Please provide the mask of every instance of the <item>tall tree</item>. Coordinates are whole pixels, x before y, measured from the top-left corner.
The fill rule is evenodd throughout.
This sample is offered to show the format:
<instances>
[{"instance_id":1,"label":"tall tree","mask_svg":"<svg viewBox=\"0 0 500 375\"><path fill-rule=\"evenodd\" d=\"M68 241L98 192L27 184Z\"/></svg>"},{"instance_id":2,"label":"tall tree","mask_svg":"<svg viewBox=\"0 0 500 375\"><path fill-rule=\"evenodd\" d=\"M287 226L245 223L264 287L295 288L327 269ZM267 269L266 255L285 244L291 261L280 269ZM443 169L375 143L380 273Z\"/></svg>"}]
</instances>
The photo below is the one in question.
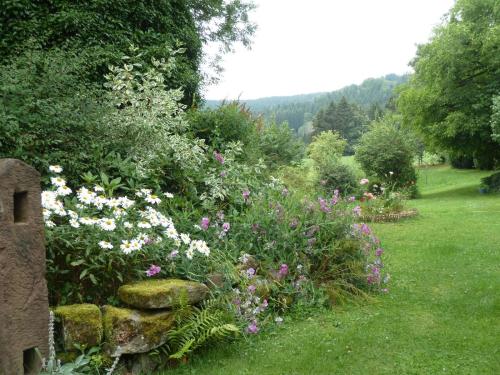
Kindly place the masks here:
<instances>
[{"instance_id":1,"label":"tall tree","mask_svg":"<svg viewBox=\"0 0 500 375\"><path fill-rule=\"evenodd\" d=\"M146 61L151 57L161 58L170 55L166 45L175 46L179 44L185 48L185 53L178 58L176 70L169 80L171 86L176 88L182 86L186 95L185 101L190 103L198 91L201 78L199 68L203 52L202 47L207 42L220 42L225 50L230 50L234 42L242 42L247 46L256 27L248 20L248 13L253 7L252 1L240 0L100 0L60 0L42 1L20 0L5 0L0 9L0 61L4 62L19 55L21 51L34 45L45 50L53 48L79 52L86 56L86 66L87 78L91 81L103 82L103 77L109 64L116 64L131 44L139 46Z\"/></svg>"},{"instance_id":2,"label":"tall tree","mask_svg":"<svg viewBox=\"0 0 500 375\"><path fill-rule=\"evenodd\" d=\"M500 3L496 0L458 0L442 25L436 28L429 43L419 46L416 57L412 63L415 73L408 84L403 87L398 102L398 107L403 115L405 123L412 125L434 146L465 157L474 157L476 165L481 168L491 168L500 161L500 146L493 140L491 122L493 98L500 93Z\"/></svg>"},{"instance_id":3,"label":"tall tree","mask_svg":"<svg viewBox=\"0 0 500 375\"><path fill-rule=\"evenodd\" d=\"M354 150L353 146L356 144L363 131L368 121L367 117L363 110L358 106L348 102L346 98L342 97L338 103L333 102L326 108L319 112L313 123L315 134L318 134L324 131L331 130L335 131L343 138L347 141L346 154L352 154Z\"/></svg>"}]
</instances>

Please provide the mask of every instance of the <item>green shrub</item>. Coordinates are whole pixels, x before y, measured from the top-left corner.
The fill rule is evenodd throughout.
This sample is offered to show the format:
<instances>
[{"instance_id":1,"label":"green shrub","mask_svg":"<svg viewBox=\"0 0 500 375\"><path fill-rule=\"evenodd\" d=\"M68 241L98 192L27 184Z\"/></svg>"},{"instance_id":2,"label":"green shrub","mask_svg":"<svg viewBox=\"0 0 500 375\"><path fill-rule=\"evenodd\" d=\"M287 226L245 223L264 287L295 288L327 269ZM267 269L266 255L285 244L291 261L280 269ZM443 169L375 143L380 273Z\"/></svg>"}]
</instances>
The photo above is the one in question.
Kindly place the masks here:
<instances>
[{"instance_id":1,"label":"green shrub","mask_svg":"<svg viewBox=\"0 0 500 375\"><path fill-rule=\"evenodd\" d=\"M339 161L336 163L332 163L320 170L319 173L320 184L329 191L338 190L343 194L349 194L357 192L359 189L359 182L355 173L352 167Z\"/></svg>"},{"instance_id":2,"label":"green shrub","mask_svg":"<svg viewBox=\"0 0 500 375\"><path fill-rule=\"evenodd\" d=\"M486 192L500 192L500 171L482 179L481 182L481 189L482 189Z\"/></svg>"},{"instance_id":3,"label":"green shrub","mask_svg":"<svg viewBox=\"0 0 500 375\"><path fill-rule=\"evenodd\" d=\"M258 137L259 148L262 152L265 163L269 168L273 169L279 166L299 161L303 157L305 145L302 140L297 137L287 123L279 124L272 120L270 123L261 128Z\"/></svg>"},{"instance_id":4,"label":"green shrub","mask_svg":"<svg viewBox=\"0 0 500 375\"><path fill-rule=\"evenodd\" d=\"M368 177L374 177L386 185L387 188L394 189L409 188L413 191L412 195L416 195L416 181L417 177L413 162L415 155L414 143L407 133L398 128L395 118L387 117L378 122L373 123L369 131L363 135L357 148L355 157Z\"/></svg>"}]
</instances>

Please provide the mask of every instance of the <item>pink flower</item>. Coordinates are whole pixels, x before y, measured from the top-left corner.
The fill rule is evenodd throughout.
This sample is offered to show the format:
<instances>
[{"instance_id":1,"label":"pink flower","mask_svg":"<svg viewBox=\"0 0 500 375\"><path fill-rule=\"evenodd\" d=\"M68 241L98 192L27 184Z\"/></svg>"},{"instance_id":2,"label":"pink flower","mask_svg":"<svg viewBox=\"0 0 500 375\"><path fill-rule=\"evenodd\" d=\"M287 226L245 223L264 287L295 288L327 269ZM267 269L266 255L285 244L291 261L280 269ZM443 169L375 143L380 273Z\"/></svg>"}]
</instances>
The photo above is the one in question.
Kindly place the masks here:
<instances>
[{"instance_id":1,"label":"pink flower","mask_svg":"<svg viewBox=\"0 0 500 375\"><path fill-rule=\"evenodd\" d=\"M209 226L210 222L210 219L208 217L204 217L201 219L200 226L203 230L207 230Z\"/></svg>"},{"instance_id":2,"label":"pink flower","mask_svg":"<svg viewBox=\"0 0 500 375\"><path fill-rule=\"evenodd\" d=\"M247 328L247 332L251 334L254 334L258 333L259 329L257 326L257 323L254 319L249 326Z\"/></svg>"},{"instance_id":3,"label":"pink flower","mask_svg":"<svg viewBox=\"0 0 500 375\"><path fill-rule=\"evenodd\" d=\"M349 203L350 202L353 202L357 199L353 196L352 196L348 198Z\"/></svg>"},{"instance_id":4,"label":"pink flower","mask_svg":"<svg viewBox=\"0 0 500 375\"><path fill-rule=\"evenodd\" d=\"M246 190L245 189L242 193L242 196L245 202L247 202L249 198L250 194L250 191Z\"/></svg>"},{"instance_id":5,"label":"pink flower","mask_svg":"<svg viewBox=\"0 0 500 375\"><path fill-rule=\"evenodd\" d=\"M254 276L256 272L254 268L249 268L248 270L247 268L246 274L248 278L253 278L253 276Z\"/></svg>"},{"instance_id":6,"label":"pink flower","mask_svg":"<svg viewBox=\"0 0 500 375\"><path fill-rule=\"evenodd\" d=\"M253 294L256 290L256 286L255 285L252 285L248 286L247 290L251 293Z\"/></svg>"},{"instance_id":7,"label":"pink flower","mask_svg":"<svg viewBox=\"0 0 500 375\"><path fill-rule=\"evenodd\" d=\"M383 254L383 249L381 248L377 248L375 254L378 258L379 257Z\"/></svg>"},{"instance_id":8,"label":"pink flower","mask_svg":"<svg viewBox=\"0 0 500 375\"><path fill-rule=\"evenodd\" d=\"M361 208L358 204L358 206L354 207L352 210L355 215L360 216L361 214Z\"/></svg>"},{"instance_id":9,"label":"pink flower","mask_svg":"<svg viewBox=\"0 0 500 375\"><path fill-rule=\"evenodd\" d=\"M360 184L363 185L365 185L369 183L369 180L365 178L364 178L360 180Z\"/></svg>"},{"instance_id":10,"label":"pink flower","mask_svg":"<svg viewBox=\"0 0 500 375\"><path fill-rule=\"evenodd\" d=\"M221 164L224 164L225 161L223 157L219 152L215 151L214 152L214 156L217 161Z\"/></svg>"},{"instance_id":11,"label":"pink flower","mask_svg":"<svg viewBox=\"0 0 500 375\"><path fill-rule=\"evenodd\" d=\"M288 274L289 269L287 264L282 264L280 267L279 272L278 272L280 276L284 277L285 276Z\"/></svg>"},{"instance_id":12,"label":"pink flower","mask_svg":"<svg viewBox=\"0 0 500 375\"><path fill-rule=\"evenodd\" d=\"M146 275L149 277L151 277L157 274L161 271L161 267L153 264L153 265L149 266L151 267L146 271Z\"/></svg>"},{"instance_id":13,"label":"pink flower","mask_svg":"<svg viewBox=\"0 0 500 375\"><path fill-rule=\"evenodd\" d=\"M226 222L224 223L223 223L222 227L224 232L228 232L230 229L230 223Z\"/></svg>"},{"instance_id":14,"label":"pink flower","mask_svg":"<svg viewBox=\"0 0 500 375\"><path fill-rule=\"evenodd\" d=\"M361 226L361 232L366 235L367 235L371 234L371 230L369 226L368 225L363 223Z\"/></svg>"}]
</instances>

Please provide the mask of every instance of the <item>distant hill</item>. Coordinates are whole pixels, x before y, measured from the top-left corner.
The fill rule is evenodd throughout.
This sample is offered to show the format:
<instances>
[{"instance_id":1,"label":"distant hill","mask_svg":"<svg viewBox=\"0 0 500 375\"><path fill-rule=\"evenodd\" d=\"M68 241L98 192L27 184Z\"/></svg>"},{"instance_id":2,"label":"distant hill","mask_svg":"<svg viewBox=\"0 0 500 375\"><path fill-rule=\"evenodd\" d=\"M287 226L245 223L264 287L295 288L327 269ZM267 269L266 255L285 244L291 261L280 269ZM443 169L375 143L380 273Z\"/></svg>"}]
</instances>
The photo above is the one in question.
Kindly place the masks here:
<instances>
[{"instance_id":1,"label":"distant hill","mask_svg":"<svg viewBox=\"0 0 500 375\"><path fill-rule=\"evenodd\" d=\"M326 106L333 101L339 101L344 95L349 102L357 104L366 110L373 105L385 106L391 97L396 86L407 81L409 76L405 75L400 76L395 74L390 74L380 78L371 78L367 79L360 85L350 85L336 91L287 96L281 96L261 98L252 100L241 100L254 114L261 114L267 118L275 116L277 122L287 121L290 127L297 130L313 118L316 113L322 108ZM208 100L205 105L212 108L220 105L221 101Z\"/></svg>"}]
</instances>

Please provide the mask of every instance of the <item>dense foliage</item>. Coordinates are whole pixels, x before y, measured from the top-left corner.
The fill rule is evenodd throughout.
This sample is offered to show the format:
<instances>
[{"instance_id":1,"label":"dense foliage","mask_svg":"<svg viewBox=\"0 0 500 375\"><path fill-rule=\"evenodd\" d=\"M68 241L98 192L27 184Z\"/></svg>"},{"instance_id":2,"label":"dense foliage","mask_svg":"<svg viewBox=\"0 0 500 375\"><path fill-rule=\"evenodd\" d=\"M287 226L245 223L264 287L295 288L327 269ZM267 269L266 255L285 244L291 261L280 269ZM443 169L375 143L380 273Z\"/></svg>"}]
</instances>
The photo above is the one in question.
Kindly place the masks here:
<instances>
[{"instance_id":1,"label":"dense foliage","mask_svg":"<svg viewBox=\"0 0 500 375\"><path fill-rule=\"evenodd\" d=\"M403 89L397 104L404 117L404 121L418 129L425 139L436 147L466 158L474 158L476 167L490 169L500 160L500 146L493 140L491 123L496 130L494 111L494 98L500 91L500 4L494 0L458 0L442 25L436 28L430 42L419 46L416 58L412 62L415 72L410 81Z\"/></svg>"},{"instance_id":2,"label":"dense foliage","mask_svg":"<svg viewBox=\"0 0 500 375\"><path fill-rule=\"evenodd\" d=\"M338 133L341 137L347 141L347 146L344 152L349 155L354 153L354 147L368 122L367 116L359 106L347 102L346 98L343 97L338 103L333 102L327 107L319 111L312 123L314 129L314 133L317 134L327 130L332 130Z\"/></svg>"},{"instance_id":3,"label":"dense foliage","mask_svg":"<svg viewBox=\"0 0 500 375\"><path fill-rule=\"evenodd\" d=\"M169 88L184 87L184 102L190 104L197 94L201 80L199 68L203 56L202 45L209 41L219 42L228 50L234 42L249 43L255 27L248 19L248 13L253 7L252 2L237 0L228 1L216 0L205 1L195 0L167 0L155 1L117 0L71 1L63 0L47 2L20 0L10 0L3 4L0 14L0 61L12 60L31 43L35 43L46 51L55 48L59 48L70 53L77 53L86 56L79 79L89 82L101 82L109 64L117 64L123 53L132 44L140 46L146 62L153 57L160 59L168 56L168 46L182 45L186 50L185 54L179 59L176 70L169 81Z\"/></svg>"}]
</instances>

